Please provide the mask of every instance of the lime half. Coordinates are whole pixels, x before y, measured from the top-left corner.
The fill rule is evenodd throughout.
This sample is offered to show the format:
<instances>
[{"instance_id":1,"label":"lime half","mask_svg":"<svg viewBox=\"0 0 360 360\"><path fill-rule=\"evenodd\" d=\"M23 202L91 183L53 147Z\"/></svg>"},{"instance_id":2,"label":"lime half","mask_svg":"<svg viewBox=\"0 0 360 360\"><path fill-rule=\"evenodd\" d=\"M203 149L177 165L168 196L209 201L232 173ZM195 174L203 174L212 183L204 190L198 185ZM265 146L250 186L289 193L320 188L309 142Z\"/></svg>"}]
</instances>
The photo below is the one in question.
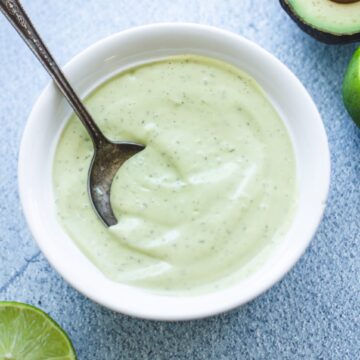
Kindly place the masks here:
<instances>
[{"instance_id":1,"label":"lime half","mask_svg":"<svg viewBox=\"0 0 360 360\"><path fill-rule=\"evenodd\" d=\"M20 303L12 302L0 302L0 360L71 360L76 359L76 354L69 338L59 325L44 312L32 306Z\"/></svg>"}]
</instances>

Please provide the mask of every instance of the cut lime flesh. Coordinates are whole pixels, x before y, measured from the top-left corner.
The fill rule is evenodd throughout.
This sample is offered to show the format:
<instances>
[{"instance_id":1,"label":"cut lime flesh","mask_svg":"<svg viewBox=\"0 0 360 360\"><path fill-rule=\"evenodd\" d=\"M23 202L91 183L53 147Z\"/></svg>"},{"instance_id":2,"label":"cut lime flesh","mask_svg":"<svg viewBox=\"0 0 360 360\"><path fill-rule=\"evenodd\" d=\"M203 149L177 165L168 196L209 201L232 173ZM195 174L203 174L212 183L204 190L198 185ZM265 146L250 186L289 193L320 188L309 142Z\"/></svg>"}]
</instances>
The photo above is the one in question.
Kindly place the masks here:
<instances>
[{"instance_id":1,"label":"cut lime flesh","mask_svg":"<svg viewBox=\"0 0 360 360\"><path fill-rule=\"evenodd\" d=\"M72 360L76 359L76 354L69 338L59 325L44 312L30 305L14 302L0 302L0 360Z\"/></svg>"}]
</instances>

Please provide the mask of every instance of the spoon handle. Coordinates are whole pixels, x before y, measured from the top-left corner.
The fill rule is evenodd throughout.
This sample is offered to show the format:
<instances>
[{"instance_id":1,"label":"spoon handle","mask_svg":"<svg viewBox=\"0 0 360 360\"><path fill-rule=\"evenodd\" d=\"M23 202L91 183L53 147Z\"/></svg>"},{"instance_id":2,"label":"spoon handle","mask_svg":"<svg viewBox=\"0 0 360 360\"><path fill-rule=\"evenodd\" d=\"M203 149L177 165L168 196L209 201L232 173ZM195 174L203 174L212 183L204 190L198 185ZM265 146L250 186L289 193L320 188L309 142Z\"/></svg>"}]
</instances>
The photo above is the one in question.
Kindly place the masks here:
<instances>
[{"instance_id":1,"label":"spoon handle","mask_svg":"<svg viewBox=\"0 0 360 360\"><path fill-rule=\"evenodd\" d=\"M98 127L67 80L40 37L23 8L19 0L0 0L0 9L12 25L18 32L25 42L48 72L57 85L59 89L68 101L89 133L96 148L97 147L108 141L107 140Z\"/></svg>"}]
</instances>

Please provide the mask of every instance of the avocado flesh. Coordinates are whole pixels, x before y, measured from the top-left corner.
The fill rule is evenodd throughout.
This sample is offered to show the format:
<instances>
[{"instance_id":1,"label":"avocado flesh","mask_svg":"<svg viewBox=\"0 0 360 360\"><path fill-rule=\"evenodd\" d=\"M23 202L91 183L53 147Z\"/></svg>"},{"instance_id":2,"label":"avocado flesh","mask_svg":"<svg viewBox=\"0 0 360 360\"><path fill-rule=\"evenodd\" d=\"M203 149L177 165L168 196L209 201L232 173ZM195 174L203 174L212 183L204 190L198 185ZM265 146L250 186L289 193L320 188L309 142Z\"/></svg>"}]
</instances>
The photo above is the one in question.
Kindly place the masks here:
<instances>
[{"instance_id":1,"label":"avocado flesh","mask_svg":"<svg viewBox=\"0 0 360 360\"><path fill-rule=\"evenodd\" d=\"M343 98L344 104L349 114L357 125L360 127L360 47L355 52L349 64L344 78L343 85Z\"/></svg>"},{"instance_id":2,"label":"avocado flesh","mask_svg":"<svg viewBox=\"0 0 360 360\"><path fill-rule=\"evenodd\" d=\"M360 41L360 1L357 1L349 3L337 2L333 0L280 0L281 5L303 30L319 40L328 43L343 43L356 41Z\"/></svg>"}]
</instances>

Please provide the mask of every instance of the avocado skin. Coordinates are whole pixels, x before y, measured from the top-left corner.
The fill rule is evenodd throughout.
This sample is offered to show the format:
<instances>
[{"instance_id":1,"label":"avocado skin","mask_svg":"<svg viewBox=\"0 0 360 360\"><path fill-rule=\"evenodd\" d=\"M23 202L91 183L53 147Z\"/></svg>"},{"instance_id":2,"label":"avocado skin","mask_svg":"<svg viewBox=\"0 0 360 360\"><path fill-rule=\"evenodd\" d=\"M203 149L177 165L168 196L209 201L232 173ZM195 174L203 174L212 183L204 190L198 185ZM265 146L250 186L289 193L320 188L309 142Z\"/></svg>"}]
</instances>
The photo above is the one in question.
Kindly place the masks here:
<instances>
[{"instance_id":1,"label":"avocado skin","mask_svg":"<svg viewBox=\"0 0 360 360\"><path fill-rule=\"evenodd\" d=\"M297 15L289 4L286 0L279 0L282 7L286 12L299 27L305 32L311 36L319 41L324 43L333 45L338 44L344 44L349 43L356 42L360 41L360 31L359 33L339 35L332 33L330 33L316 29L309 24L304 23L302 19Z\"/></svg>"},{"instance_id":2,"label":"avocado skin","mask_svg":"<svg viewBox=\"0 0 360 360\"><path fill-rule=\"evenodd\" d=\"M343 92L342 90L344 104L349 114L358 127L360 127L360 48L358 48L353 55L350 61L346 71L343 83Z\"/></svg>"}]
</instances>

